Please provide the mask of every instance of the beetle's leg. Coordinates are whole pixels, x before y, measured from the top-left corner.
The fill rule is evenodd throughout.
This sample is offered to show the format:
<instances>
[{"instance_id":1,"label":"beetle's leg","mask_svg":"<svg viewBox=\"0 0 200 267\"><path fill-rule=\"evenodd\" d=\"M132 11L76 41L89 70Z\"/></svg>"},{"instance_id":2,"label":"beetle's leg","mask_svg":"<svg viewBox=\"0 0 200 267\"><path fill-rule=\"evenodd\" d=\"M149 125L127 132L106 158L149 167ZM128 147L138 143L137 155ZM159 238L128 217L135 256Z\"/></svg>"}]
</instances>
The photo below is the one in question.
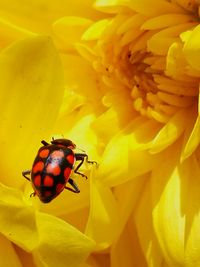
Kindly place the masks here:
<instances>
[{"instance_id":1,"label":"beetle's leg","mask_svg":"<svg viewBox=\"0 0 200 267\"><path fill-rule=\"evenodd\" d=\"M97 162L96 161L92 161L88 160L88 155L85 153L75 153L75 156L76 160L80 160L84 159L82 160L86 159L86 162L90 164L97 164Z\"/></svg>"},{"instance_id":2,"label":"beetle's leg","mask_svg":"<svg viewBox=\"0 0 200 267\"><path fill-rule=\"evenodd\" d=\"M42 140L41 143L45 146L49 145L49 143L48 143L44 140Z\"/></svg>"},{"instance_id":3,"label":"beetle's leg","mask_svg":"<svg viewBox=\"0 0 200 267\"><path fill-rule=\"evenodd\" d=\"M93 163L97 164L97 162L95 161L89 161L88 159L88 155L84 153L75 153L76 162L77 161L81 161L76 167L74 170L74 173L81 175L81 176L86 178L87 180L87 176L86 175L79 172L78 171L79 167L80 168L84 161L85 158L86 160L86 162L90 164L95 164Z\"/></svg>"},{"instance_id":4,"label":"beetle's leg","mask_svg":"<svg viewBox=\"0 0 200 267\"><path fill-rule=\"evenodd\" d=\"M26 179L30 181L30 177L26 176L31 174L31 170L25 170L27 171L23 171L22 174ZM35 196L36 194L35 190L34 192L31 193L30 196L31 197Z\"/></svg>"},{"instance_id":5,"label":"beetle's leg","mask_svg":"<svg viewBox=\"0 0 200 267\"><path fill-rule=\"evenodd\" d=\"M30 177L26 176L31 174L31 170L25 170L27 171L23 171L22 174L26 179L30 181Z\"/></svg>"},{"instance_id":6,"label":"beetle's leg","mask_svg":"<svg viewBox=\"0 0 200 267\"><path fill-rule=\"evenodd\" d=\"M75 154L76 161L80 161L80 162L76 167L74 170L74 173L81 175L81 176L86 178L87 180L87 176L85 174L78 172L79 167L80 168L84 161L84 156L81 155L83 154Z\"/></svg>"},{"instance_id":7,"label":"beetle's leg","mask_svg":"<svg viewBox=\"0 0 200 267\"><path fill-rule=\"evenodd\" d=\"M80 193L80 191L77 185L74 181L73 179L69 178L68 183L69 181L69 183L73 188L73 189L69 187L65 186L65 189L69 190L75 193Z\"/></svg>"},{"instance_id":8,"label":"beetle's leg","mask_svg":"<svg viewBox=\"0 0 200 267\"><path fill-rule=\"evenodd\" d=\"M30 178L26 175L30 175L31 174L31 170L25 170L27 171L23 171L22 174L26 179L30 181ZM36 194L35 190L34 192L31 193L30 196L31 197L35 196Z\"/></svg>"},{"instance_id":9,"label":"beetle's leg","mask_svg":"<svg viewBox=\"0 0 200 267\"><path fill-rule=\"evenodd\" d=\"M35 197L36 193L35 191L31 193L30 196L31 197Z\"/></svg>"}]
</instances>

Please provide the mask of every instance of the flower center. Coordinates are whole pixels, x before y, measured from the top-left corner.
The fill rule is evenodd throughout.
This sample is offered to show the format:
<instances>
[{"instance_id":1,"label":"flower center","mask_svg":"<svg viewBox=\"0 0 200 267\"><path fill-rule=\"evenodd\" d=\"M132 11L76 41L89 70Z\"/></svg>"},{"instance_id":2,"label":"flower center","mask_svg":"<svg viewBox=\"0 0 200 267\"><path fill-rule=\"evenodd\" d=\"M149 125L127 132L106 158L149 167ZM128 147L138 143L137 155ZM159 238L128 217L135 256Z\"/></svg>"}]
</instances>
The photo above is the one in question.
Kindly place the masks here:
<instances>
[{"instance_id":1,"label":"flower center","mask_svg":"<svg viewBox=\"0 0 200 267\"><path fill-rule=\"evenodd\" d=\"M184 44L179 35L196 25L189 15L184 17L180 16L180 24L177 27L177 17L171 16L176 21L175 25L171 24L169 18L165 15L159 17L164 26L159 27L147 30L145 28L151 28L148 24L148 18L137 14L122 14L115 17L103 33L92 49L97 56L93 64L94 69L99 72L99 76L114 95L119 93L119 98L123 91L128 95L132 108L138 112L143 116L154 119L162 123L166 123L178 110L188 108L197 103L197 96L199 92L199 80L193 74L186 61L183 54L183 48ZM185 19L187 23L181 23ZM169 28L166 28L168 22Z\"/></svg>"}]
</instances>

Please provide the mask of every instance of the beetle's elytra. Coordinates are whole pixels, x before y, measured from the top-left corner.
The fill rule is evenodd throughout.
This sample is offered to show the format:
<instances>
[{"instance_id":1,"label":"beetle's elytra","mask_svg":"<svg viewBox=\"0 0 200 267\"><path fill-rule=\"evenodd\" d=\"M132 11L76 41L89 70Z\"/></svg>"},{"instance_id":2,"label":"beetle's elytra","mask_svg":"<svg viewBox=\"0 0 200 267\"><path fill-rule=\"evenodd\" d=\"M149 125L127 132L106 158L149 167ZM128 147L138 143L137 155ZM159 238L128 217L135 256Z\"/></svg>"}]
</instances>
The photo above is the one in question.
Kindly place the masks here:
<instances>
[{"instance_id":1,"label":"beetle's elytra","mask_svg":"<svg viewBox=\"0 0 200 267\"><path fill-rule=\"evenodd\" d=\"M79 193L80 191L78 187L74 181L70 176L72 171L75 173L87 178L85 174L79 172L78 170L81 166L85 160L89 163L97 163L94 161L88 161L88 155L84 153L75 153L74 150L76 146L71 140L65 139L53 139L50 144L43 140L40 142L44 145L39 149L33 164L31 170L24 171L22 172L23 176L31 182L34 190L33 195L37 195L43 203L48 203L56 197L65 189L67 189L75 193ZM72 187L65 186L68 182ZM79 162L78 164L75 168L75 162ZM31 178L28 176L31 175Z\"/></svg>"}]
</instances>

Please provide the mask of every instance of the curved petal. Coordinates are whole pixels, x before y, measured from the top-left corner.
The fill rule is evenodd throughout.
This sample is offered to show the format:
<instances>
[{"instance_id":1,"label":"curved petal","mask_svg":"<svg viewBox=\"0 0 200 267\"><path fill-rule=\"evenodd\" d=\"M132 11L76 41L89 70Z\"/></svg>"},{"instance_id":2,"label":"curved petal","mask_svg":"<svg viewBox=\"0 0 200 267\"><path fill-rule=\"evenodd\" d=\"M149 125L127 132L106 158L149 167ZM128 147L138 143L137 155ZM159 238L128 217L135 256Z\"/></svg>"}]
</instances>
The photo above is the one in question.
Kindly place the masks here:
<instances>
[{"instance_id":1,"label":"curved petal","mask_svg":"<svg viewBox=\"0 0 200 267\"><path fill-rule=\"evenodd\" d=\"M135 223L139 240L141 245L142 250L149 267L162 267L163 259L163 257L160 249L159 244L156 238L153 226L152 213L151 199L150 182L150 178L149 176L147 180L146 178L146 183L143 184L143 191L141 192L141 196L138 201L138 204L134 210L133 219L132 223L134 228L134 223Z\"/></svg>"},{"instance_id":2,"label":"curved petal","mask_svg":"<svg viewBox=\"0 0 200 267\"><path fill-rule=\"evenodd\" d=\"M14 248L9 240L5 238L1 233L0 235L0 245L2 249L0 251L0 260L1 258L0 265L3 266L21 267L23 267L16 253Z\"/></svg>"},{"instance_id":3,"label":"curved petal","mask_svg":"<svg viewBox=\"0 0 200 267\"><path fill-rule=\"evenodd\" d=\"M138 201L140 201L140 197L142 193L146 178L147 179L149 179L149 174L147 174L140 176L136 177L132 180L114 187L113 190L114 195L117 200L118 210L119 208L120 222L120 226L119 228L116 236L120 239L121 238L120 236L124 230L123 230L126 226L133 211L137 205Z\"/></svg>"},{"instance_id":4,"label":"curved petal","mask_svg":"<svg viewBox=\"0 0 200 267\"><path fill-rule=\"evenodd\" d=\"M109 12L112 12L116 11L116 8L126 6L132 9L137 12L148 16L152 16L159 15L167 13L184 13L184 10L179 7L178 5L168 2L160 0L156 0L154 1L154 5L150 5L148 0L133 1L131 0L103 0L96 0L95 5L98 9Z\"/></svg>"},{"instance_id":5,"label":"curved petal","mask_svg":"<svg viewBox=\"0 0 200 267\"><path fill-rule=\"evenodd\" d=\"M200 117L198 116L193 128L193 129L190 135L182 153L182 160L185 159L191 155L197 148L200 142Z\"/></svg>"},{"instance_id":6,"label":"curved petal","mask_svg":"<svg viewBox=\"0 0 200 267\"><path fill-rule=\"evenodd\" d=\"M23 267L27 266L32 267L36 267L33 257L33 255L28 252L27 252L18 246L16 244L14 247L21 262Z\"/></svg>"},{"instance_id":7,"label":"curved petal","mask_svg":"<svg viewBox=\"0 0 200 267\"><path fill-rule=\"evenodd\" d=\"M146 30L150 30L161 29L165 27L169 27L174 25L181 24L191 21L192 17L186 14L164 14L166 15L157 16L146 20L142 26L141 28Z\"/></svg>"},{"instance_id":8,"label":"curved petal","mask_svg":"<svg viewBox=\"0 0 200 267\"><path fill-rule=\"evenodd\" d=\"M182 197L182 205L181 207L182 213L185 213L185 267L191 267L200 265L200 240L199 236L200 226L200 201L199 182L200 172L199 161L196 160L195 154L189 158L185 163L180 170L181 177L183 181L181 185ZM190 182L192 177L192 183Z\"/></svg>"},{"instance_id":9,"label":"curved petal","mask_svg":"<svg viewBox=\"0 0 200 267\"><path fill-rule=\"evenodd\" d=\"M200 33L200 25L197 25L192 32L188 35L188 39L187 39L183 48L183 51L186 58L190 65L194 68L198 70L200 70L200 64L198 59L200 54L200 47L199 43Z\"/></svg>"},{"instance_id":10,"label":"curved petal","mask_svg":"<svg viewBox=\"0 0 200 267\"><path fill-rule=\"evenodd\" d=\"M71 94L76 93L84 97L85 102L90 104L93 108L93 106L97 108L100 106L101 108L100 98L101 100L101 89L99 89L96 80L97 79L96 74L92 68L88 63L87 61L80 57L75 55L64 55L62 58L65 74L65 80L66 88L70 90ZM67 106L67 101L66 104Z\"/></svg>"},{"instance_id":11,"label":"curved petal","mask_svg":"<svg viewBox=\"0 0 200 267\"><path fill-rule=\"evenodd\" d=\"M36 212L36 220L38 227L38 231L40 239L40 242L37 248L33 252L34 257L36 262L42 265L45 265L49 267L55 267L57 264L61 267L66 267L66 265L73 267L78 267L87 257L91 251L94 247L95 243L93 241L70 225L60 219L44 213Z\"/></svg>"},{"instance_id":12,"label":"curved petal","mask_svg":"<svg viewBox=\"0 0 200 267\"><path fill-rule=\"evenodd\" d=\"M102 160L99 167L98 178L105 183L110 186L115 186L123 183L148 172L152 169L156 162L159 156L155 154L156 155L151 155L148 150L152 143L153 138L159 129L159 125L157 123L150 121L150 122L145 119L141 118L136 118L126 129L115 136L111 139L106 148L102 157Z\"/></svg>"},{"instance_id":13,"label":"curved petal","mask_svg":"<svg viewBox=\"0 0 200 267\"><path fill-rule=\"evenodd\" d=\"M5 47L14 41L19 39L23 39L27 37L34 37L35 35L34 33L23 28L18 27L15 25L5 20L1 19L0 20L0 30L1 44L1 48L3 48Z\"/></svg>"},{"instance_id":14,"label":"curved petal","mask_svg":"<svg viewBox=\"0 0 200 267\"><path fill-rule=\"evenodd\" d=\"M25 206L23 201L23 197L22 192L16 189L11 188L7 187L0 183L0 211L1 209L0 218L0 228L1 233L14 243L22 248L27 251L30 251L37 247L39 243L39 239L37 231L37 226L35 220L35 214L34 209L30 206Z\"/></svg>"},{"instance_id":15,"label":"curved petal","mask_svg":"<svg viewBox=\"0 0 200 267\"><path fill-rule=\"evenodd\" d=\"M93 19L99 17L99 12L93 9L92 6L93 0L76 0L72 1L68 0L60 0L56 1L50 0L30 0L29 2L25 2L22 0L17 1L11 0L6 1L0 1L0 14L1 18L5 19L18 26L40 33L52 33L52 23L56 20L62 17L70 15L75 16L86 16Z\"/></svg>"},{"instance_id":16,"label":"curved petal","mask_svg":"<svg viewBox=\"0 0 200 267\"><path fill-rule=\"evenodd\" d=\"M90 212L86 229L86 235L90 237L97 242L97 249L104 249L110 246L115 238L119 228L119 213L116 201L112 193L111 189L103 185L98 181L93 178L89 180L91 181L90 199Z\"/></svg>"},{"instance_id":17,"label":"curved petal","mask_svg":"<svg viewBox=\"0 0 200 267\"><path fill-rule=\"evenodd\" d=\"M50 38L41 36L33 38L28 38L15 43L0 53L0 70L1 74L0 85L0 103L1 107L0 122L1 126L0 139L1 150L4 156L0 162L1 172L1 178L6 184L17 185L22 184L21 174L23 170L31 167L35 154L42 138L48 138L52 131L53 125L57 117L64 91L63 72L60 60Z\"/></svg>"},{"instance_id":18,"label":"curved petal","mask_svg":"<svg viewBox=\"0 0 200 267\"><path fill-rule=\"evenodd\" d=\"M186 118L190 117L188 115L188 113L191 111L186 109L182 109L176 113L169 121L160 131L152 143L151 150L150 148L150 153L157 153L163 150L169 146L177 140L183 132L186 127L187 122Z\"/></svg>"},{"instance_id":19,"label":"curved petal","mask_svg":"<svg viewBox=\"0 0 200 267\"><path fill-rule=\"evenodd\" d=\"M68 264L73 267L79 266L84 261L95 245L93 241L73 227L62 220L53 216L34 210L33 206L28 206L23 200L23 194L18 190L7 187L0 184L0 191L1 195L0 202L0 207L1 211L0 216L0 225L1 233L11 240L26 251L33 253L35 261L40 266L47 266L52 267L58 264L62 267L66 266Z\"/></svg>"},{"instance_id":20,"label":"curved petal","mask_svg":"<svg viewBox=\"0 0 200 267\"><path fill-rule=\"evenodd\" d=\"M167 176L162 165L162 174L165 173L164 181L161 192L161 185L157 185L158 174L155 173L153 177L153 192L155 204L155 208L153 212L154 224L155 230L162 250L166 260L170 266L181 266L192 267L200 265L200 240L198 235L200 222L199 209L200 204L199 181L200 172L199 165L194 155L184 161L184 163L175 168L171 167L171 173L167 170ZM163 187L165 182L165 187Z\"/></svg>"},{"instance_id":21,"label":"curved petal","mask_svg":"<svg viewBox=\"0 0 200 267\"><path fill-rule=\"evenodd\" d=\"M98 40L101 36L101 35L106 28L110 24L110 20L108 19L102 19L104 20L99 20L90 27L85 31L82 37L82 40L89 41L94 40Z\"/></svg>"},{"instance_id":22,"label":"curved petal","mask_svg":"<svg viewBox=\"0 0 200 267\"><path fill-rule=\"evenodd\" d=\"M92 20L80 17L69 16L69 17L58 18L60 19L53 23L53 29L55 34L58 39L59 47L60 49L65 50L72 48L74 48L74 44L82 39L81 38L81 37L85 30L92 24Z\"/></svg>"},{"instance_id":23,"label":"curved petal","mask_svg":"<svg viewBox=\"0 0 200 267\"><path fill-rule=\"evenodd\" d=\"M141 246L140 246L136 229L135 225L133 225L130 220L126 225L126 226L121 234L120 238L115 242L111 248L111 267L119 267L123 266L130 267L136 266L143 267L147 267L147 264L141 250Z\"/></svg>"}]
</instances>

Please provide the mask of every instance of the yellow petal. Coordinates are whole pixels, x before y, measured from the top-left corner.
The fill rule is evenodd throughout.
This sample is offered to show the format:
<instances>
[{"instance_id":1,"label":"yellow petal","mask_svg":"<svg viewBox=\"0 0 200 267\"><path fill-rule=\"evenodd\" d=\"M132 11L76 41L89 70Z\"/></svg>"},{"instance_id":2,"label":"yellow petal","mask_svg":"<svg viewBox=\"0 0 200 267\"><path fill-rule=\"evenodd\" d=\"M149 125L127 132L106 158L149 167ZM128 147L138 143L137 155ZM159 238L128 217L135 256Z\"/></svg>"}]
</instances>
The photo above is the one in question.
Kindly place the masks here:
<instances>
[{"instance_id":1,"label":"yellow petal","mask_svg":"<svg viewBox=\"0 0 200 267\"><path fill-rule=\"evenodd\" d=\"M94 4L94 7L99 10L104 12L111 13L115 13L121 10L121 1L117 0L108 0L110 1L104 0L96 0Z\"/></svg>"},{"instance_id":2,"label":"yellow petal","mask_svg":"<svg viewBox=\"0 0 200 267\"><path fill-rule=\"evenodd\" d=\"M190 65L194 68L198 70L200 70L200 64L198 59L200 55L200 47L199 43L200 33L200 25L196 26L193 31L189 35L187 40L185 43L183 50L185 56Z\"/></svg>"},{"instance_id":3,"label":"yellow petal","mask_svg":"<svg viewBox=\"0 0 200 267\"><path fill-rule=\"evenodd\" d=\"M69 17L65 17L61 18L54 23L53 25L53 29L55 34L59 39L60 43L61 42L63 49L72 48L76 42L80 41L81 37L83 33L92 23L92 21L88 19L80 17L76 17L70 16Z\"/></svg>"},{"instance_id":4,"label":"yellow petal","mask_svg":"<svg viewBox=\"0 0 200 267\"><path fill-rule=\"evenodd\" d=\"M60 60L51 40L47 37L38 36L40 37L28 38L15 43L0 53L0 70L1 74L0 85L1 90L0 98L1 112L0 119L1 127L0 138L1 150L4 155L4 159L0 164L2 175L1 176L5 183L15 185L22 183L21 174L22 170L30 168L41 140L48 137L52 133L52 129L58 113L59 108L63 95L64 88L63 83L63 73Z\"/></svg>"},{"instance_id":5,"label":"yellow petal","mask_svg":"<svg viewBox=\"0 0 200 267\"><path fill-rule=\"evenodd\" d=\"M8 266L17 267L22 267L22 265L18 257L14 248L9 240L5 238L1 233L0 236L0 244L1 248L0 253L0 267L10 267Z\"/></svg>"},{"instance_id":6,"label":"yellow petal","mask_svg":"<svg viewBox=\"0 0 200 267\"><path fill-rule=\"evenodd\" d=\"M63 267L67 264L73 267L79 266L83 262L94 247L94 242L76 229L62 220L50 215L37 211L36 212L32 206L27 206L23 199L23 195L19 190L6 187L7 186L0 185L0 191L1 195L0 204L0 225L1 233L17 245L27 251L33 253L35 261L41 266L47 266L52 267L58 264Z\"/></svg>"},{"instance_id":7,"label":"yellow petal","mask_svg":"<svg viewBox=\"0 0 200 267\"><path fill-rule=\"evenodd\" d=\"M166 14L164 15L163 15L151 18L145 21L143 25L142 23L141 29L149 30L160 29L165 27L169 27L175 25L182 24L188 22L193 18L189 16L184 14Z\"/></svg>"},{"instance_id":8,"label":"yellow petal","mask_svg":"<svg viewBox=\"0 0 200 267\"><path fill-rule=\"evenodd\" d=\"M32 254L27 252L16 245L14 245L15 251L16 251L19 258L21 262L23 267L26 266L32 267L36 267L34 261Z\"/></svg>"},{"instance_id":9,"label":"yellow petal","mask_svg":"<svg viewBox=\"0 0 200 267\"><path fill-rule=\"evenodd\" d=\"M192 35L192 30L188 30L186 31L185 31L180 34L180 38L183 43L187 42L187 41L190 37L191 33Z\"/></svg>"},{"instance_id":10,"label":"yellow petal","mask_svg":"<svg viewBox=\"0 0 200 267\"><path fill-rule=\"evenodd\" d=\"M154 75L154 78L155 80L158 84L158 88L162 91L167 92L172 94L188 96L195 96L198 94L199 90L198 86L194 84L194 77L192 77L192 80L184 81L182 82L169 78L159 75Z\"/></svg>"},{"instance_id":11,"label":"yellow petal","mask_svg":"<svg viewBox=\"0 0 200 267\"><path fill-rule=\"evenodd\" d=\"M5 47L5 46L10 44L12 42L18 39L22 39L26 37L32 37L35 35L34 33L23 28L17 27L16 25L12 24L9 22L2 19L0 19L0 29L1 43L1 47Z\"/></svg>"},{"instance_id":12,"label":"yellow petal","mask_svg":"<svg viewBox=\"0 0 200 267\"><path fill-rule=\"evenodd\" d=\"M117 114L113 108L110 108L105 112L100 115L92 124L92 128L101 140L103 144L101 144L101 146L106 144L119 130L119 125L118 118ZM109 126L112 124L112 127ZM109 132L108 130L109 128Z\"/></svg>"},{"instance_id":13,"label":"yellow petal","mask_svg":"<svg viewBox=\"0 0 200 267\"><path fill-rule=\"evenodd\" d=\"M87 45L79 43L78 42L75 46L80 55L87 60L87 61L92 62L95 60L96 60L96 55L93 49L92 49Z\"/></svg>"},{"instance_id":14,"label":"yellow petal","mask_svg":"<svg viewBox=\"0 0 200 267\"><path fill-rule=\"evenodd\" d=\"M153 212L155 230L166 261L168 262L169 266L185 266L189 267L198 266L200 263L200 242L198 233L199 231L200 220L199 213L200 195L199 190L199 177L200 175L199 162L192 156L184 161L184 163L175 168L176 161L176 157L170 153L171 160L160 165L160 170L154 170L152 182L152 195L154 200L155 208ZM158 182L162 179L162 183ZM191 173L192 175L192 181L191 178Z\"/></svg>"},{"instance_id":15,"label":"yellow petal","mask_svg":"<svg viewBox=\"0 0 200 267\"><path fill-rule=\"evenodd\" d=\"M166 74L171 77L176 77L182 74L184 74L184 69L187 62L186 61L182 51L182 43L178 42L174 42L170 47L168 51L166 69ZM188 91L190 91L189 89Z\"/></svg>"},{"instance_id":16,"label":"yellow petal","mask_svg":"<svg viewBox=\"0 0 200 267\"><path fill-rule=\"evenodd\" d=\"M183 108L187 107L192 106L193 102L194 104L195 97L186 96L182 96L170 94L163 92L158 92L157 95L162 101L171 106L180 107L178 108Z\"/></svg>"},{"instance_id":17,"label":"yellow petal","mask_svg":"<svg viewBox=\"0 0 200 267\"><path fill-rule=\"evenodd\" d=\"M91 184L90 197L90 212L88 222L86 228L86 235L90 237L97 242L97 249L103 249L109 247L112 243L115 238L119 228L119 215L116 201L112 193L111 189L105 186L99 181L94 178L90 179Z\"/></svg>"},{"instance_id":18,"label":"yellow petal","mask_svg":"<svg viewBox=\"0 0 200 267\"><path fill-rule=\"evenodd\" d=\"M134 178L133 180L127 182L114 187L113 189L114 195L117 200L120 217L120 225L119 230L116 236L120 236L122 231L124 227L126 227L127 222L136 206L138 201L140 201L140 196L143 190L144 184L145 184L145 180L149 178L148 174L146 174Z\"/></svg>"},{"instance_id":19,"label":"yellow petal","mask_svg":"<svg viewBox=\"0 0 200 267\"><path fill-rule=\"evenodd\" d=\"M185 229L185 217L182 209L184 204L185 199L183 197L182 186L182 182L178 168L176 168L177 157L177 153L174 153L174 150L170 149L167 153L161 157L158 168L153 171L151 183L152 193L153 206L155 206L153 212L153 222L156 235L162 251L164 257L169 266L175 266L182 265L184 261L184 245L185 235L184 237ZM170 160L166 160L170 158Z\"/></svg>"},{"instance_id":20,"label":"yellow petal","mask_svg":"<svg viewBox=\"0 0 200 267\"><path fill-rule=\"evenodd\" d=\"M193 128L193 129L186 144L182 153L182 159L184 159L188 157L195 151L199 144L200 140L200 117L198 116Z\"/></svg>"},{"instance_id":21,"label":"yellow petal","mask_svg":"<svg viewBox=\"0 0 200 267\"><path fill-rule=\"evenodd\" d=\"M100 105L99 101L101 96L101 92L98 87L96 81L96 74L88 62L86 61L82 58L78 56L72 55L66 55L62 57L65 73L65 80L66 88L73 92L74 91L85 98L87 102L91 103L95 106L100 106ZM65 105L68 105L66 101Z\"/></svg>"},{"instance_id":22,"label":"yellow petal","mask_svg":"<svg viewBox=\"0 0 200 267\"><path fill-rule=\"evenodd\" d=\"M138 114L133 108L132 101L128 92L125 88L124 86L120 88L120 82L115 82L118 81L111 78L106 79L105 80L103 76L103 81L107 83L109 87L114 88L105 93L105 94L102 100L105 106L109 107L111 106L116 110L120 126L124 127ZM107 87L104 89L107 90Z\"/></svg>"},{"instance_id":23,"label":"yellow petal","mask_svg":"<svg viewBox=\"0 0 200 267\"><path fill-rule=\"evenodd\" d=\"M143 150L148 149L155 137L162 127L162 125L161 125L154 120L150 120L140 116L133 121L132 128L133 126L132 131L130 127L130 130L131 134L130 145L133 151L134 150Z\"/></svg>"},{"instance_id":24,"label":"yellow petal","mask_svg":"<svg viewBox=\"0 0 200 267\"><path fill-rule=\"evenodd\" d=\"M81 199L81 195L82 194L85 192L81 189L81 194L80 194L78 196L79 201L76 202L78 203L74 203L73 200L69 200L69 198L66 198L65 201L70 201L71 207L73 202L75 206L76 204L76 209L74 208L75 211L71 212L72 213L66 212L62 214L58 217L67 222L74 227L80 231L84 233L85 229L88 219L89 211L89 201L88 199L87 206L83 208L82 207L82 201L84 201L82 197ZM87 192L87 197L89 198L89 192ZM80 186L79 182L78 180L78 185L80 189ZM88 188L89 190L89 185ZM66 209L68 208L67 206ZM70 191L69 193L71 193ZM76 195L75 193L74 195ZM81 217L81 221L80 219ZM77 199L77 196L76 197ZM63 205L63 202L62 203ZM64 209L63 210L64 212Z\"/></svg>"},{"instance_id":25,"label":"yellow petal","mask_svg":"<svg viewBox=\"0 0 200 267\"><path fill-rule=\"evenodd\" d=\"M129 165L129 144L128 137L124 136L119 136L121 137L116 137L112 139L111 140L107 146L102 157L102 161L100 162L99 171L99 177L107 184L111 186L116 185L120 182L120 184L126 181L127 177L130 179L132 178L132 174L130 174Z\"/></svg>"},{"instance_id":26,"label":"yellow petal","mask_svg":"<svg viewBox=\"0 0 200 267\"><path fill-rule=\"evenodd\" d=\"M100 20L95 23L85 31L82 37L83 38L81 39L86 41L99 39L101 36L101 35L106 27L108 27L108 26L110 22L110 20L106 19L102 20Z\"/></svg>"},{"instance_id":27,"label":"yellow petal","mask_svg":"<svg viewBox=\"0 0 200 267\"><path fill-rule=\"evenodd\" d=\"M162 254L160 250L158 242L156 238L153 226L152 209L150 183L150 177L148 177L143 185L143 189L141 192L140 196L141 196L138 200L138 204L135 209L134 212L132 220L132 227L134 227L135 222L136 226L138 236L141 246L143 252L149 267L157 267L162 266L163 259Z\"/></svg>"},{"instance_id":28,"label":"yellow petal","mask_svg":"<svg viewBox=\"0 0 200 267\"><path fill-rule=\"evenodd\" d=\"M93 253L89 258L87 261L89 263L90 267L98 267L102 266L109 267L110 265L109 253L106 252L108 251L103 251L99 253L97 252L98 253Z\"/></svg>"},{"instance_id":29,"label":"yellow petal","mask_svg":"<svg viewBox=\"0 0 200 267\"><path fill-rule=\"evenodd\" d=\"M156 0L154 1L154 5L150 5L148 0L133 1L131 0L96 0L95 5L98 9L109 12L110 11L115 11L116 7L125 6L126 6L130 8L139 13L149 16L153 16L168 13L184 13L184 10L177 6L177 5L164 1L160 0Z\"/></svg>"},{"instance_id":30,"label":"yellow petal","mask_svg":"<svg viewBox=\"0 0 200 267\"><path fill-rule=\"evenodd\" d=\"M155 134L159 128L154 123L150 122L144 123L144 119L139 120L136 118L130 126L125 130L113 137L108 144L106 148L102 157L99 168L98 175L103 182L110 186L114 186L125 182L130 180L151 170L156 162L157 158L157 155L152 155L147 151L151 145L151 139ZM142 163L145 162L145 165ZM131 132L135 132L134 134ZM148 129L148 131L145 130Z\"/></svg>"},{"instance_id":31,"label":"yellow petal","mask_svg":"<svg viewBox=\"0 0 200 267\"><path fill-rule=\"evenodd\" d=\"M35 220L35 214L33 208L30 206L25 206L22 198L22 194L19 190L6 187L0 184L0 190L1 194L0 203L0 211L1 209L0 218L0 225L1 233L13 242L29 252L37 246L39 242L37 230L37 226Z\"/></svg>"},{"instance_id":32,"label":"yellow petal","mask_svg":"<svg viewBox=\"0 0 200 267\"><path fill-rule=\"evenodd\" d=\"M117 30L117 34L124 34L133 29L133 28L140 27L141 27L141 26L144 22L145 20L146 22L147 17L141 14L137 14L137 13L133 15L128 17L119 27Z\"/></svg>"},{"instance_id":33,"label":"yellow petal","mask_svg":"<svg viewBox=\"0 0 200 267\"><path fill-rule=\"evenodd\" d=\"M160 131L152 143L152 146L150 152L153 153L157 153L161 151L172 144L173 143L174 143L183 132L186 127L186 120L189 111L187 109L183 109L179 111L169 120L169 121Z\"/></svg>"},{"instance_id":34,"label":"yellow petal","mask_svg":"<svg viewBox=\"0 0 200 267\"><path fill-rule=\"evenodd\" d=\"M80 266L83 267L95 267L92 265L90 265L86 263L84 263Z\"/></svg>"},{"instance_id":35,"label":"yellow petal","mask_svg":"<svg viewBox=\"0 0 200 267\"><path fill-rule=\"evenodd\" d=\"M199 180L200 172L199 163L193 155L187 162L181 171L183 179L183 192L186 192L182 197L185 209L186 216L185 233L185 266L190 267L196 266L200 265L200 240L199 235L200 227L199 205L200 203L199 184ZM191 172L193 180L191 182Z\"/></svg>"},{"instance_id":36,"label":"yellow petal","mask_svg":"<svg viewBox=\"0 0 200 267\"><path fill-rule=\"evenodd\" d=\"M40 243L37 248L33 252L34 257L36 262L42 265L50 267L54 267L57 265L60 267L65 267L67 265L71 267L78 267L83 262L84 262L88 255L94 247L94 242L86 236L62 220L47 214L39 212L36 212L36 221L38 228Z\"/></svg>"},{"instance_id":37,"label":"yellow petal","mask_svg":"<svg viewBox=\"0 0 200 267\"><path fill-rule=\"evenodd\" d=\"M149 39L147 44L148 50L154 53L155 54L162 55L166 55L170 46L172 45L172 43L179 41L179 37L180 33L189 29L192 27L194 27L194 23L186 23L178 25L177 25L170 27L167 28L157 32Z\"/></svg>"},{"instance_id":38,"label":"yellow petal","mask_svg":"<svg viewBox=\"0 0 200 267\"><path fill-rule=\"evenodd\" d=\"M147 265L143 254L141 250L141 246L140 246L136 229L135 225L131 224L131 222L128 222L121 235L119 239L113 245L111 249L111 266L114 267L120 267L124 266L129 267L137 266L142 267L147 267Z\"/></svg>"},{"instance_id":39,"label":"yellow petal","mask_svg":"<svg viewBox=\"0 0 200 267\"><path fill-rule=\"evenodd\" d=\"M0 2L0 16L4 19L24 28L26 28L36 32L48 34L52 32L52 23L56 20L62 17L67 16L84 16L92 18L98 18L100 13L93 9L92 5L93 1L91 0L73 0L75 1L67 0L60 0L56 1L50 0L51 1L43 0L30 0L27 4L20 0L18 1L9 0L5 2Z\"/></svg>"}]
</instances>

